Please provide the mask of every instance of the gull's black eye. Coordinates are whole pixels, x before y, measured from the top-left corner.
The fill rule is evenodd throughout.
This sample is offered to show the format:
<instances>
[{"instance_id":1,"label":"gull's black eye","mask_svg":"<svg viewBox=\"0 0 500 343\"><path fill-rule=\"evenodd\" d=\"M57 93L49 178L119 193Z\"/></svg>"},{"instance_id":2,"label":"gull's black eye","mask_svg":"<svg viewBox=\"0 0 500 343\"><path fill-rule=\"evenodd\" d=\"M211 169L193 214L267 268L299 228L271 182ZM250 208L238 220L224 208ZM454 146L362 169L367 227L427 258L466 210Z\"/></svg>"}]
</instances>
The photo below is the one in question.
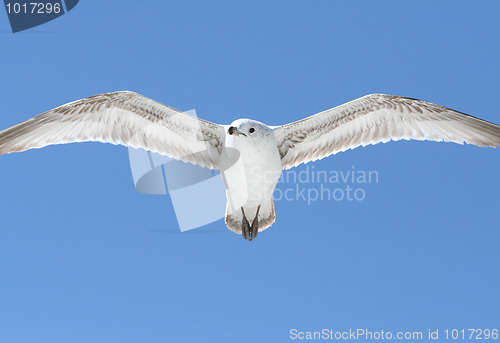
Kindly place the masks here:
<instances>
[{"instance_id":1,"label":"gull's black eye","mask_svg":"<svg viewBox=\"0 0 500 343\"><path fill-rule=\"evenodd\" d=\"M250 128L249 131L249 133L251 133L255 132L255 129L254 128Z\"/></svg>"}]
</instances>

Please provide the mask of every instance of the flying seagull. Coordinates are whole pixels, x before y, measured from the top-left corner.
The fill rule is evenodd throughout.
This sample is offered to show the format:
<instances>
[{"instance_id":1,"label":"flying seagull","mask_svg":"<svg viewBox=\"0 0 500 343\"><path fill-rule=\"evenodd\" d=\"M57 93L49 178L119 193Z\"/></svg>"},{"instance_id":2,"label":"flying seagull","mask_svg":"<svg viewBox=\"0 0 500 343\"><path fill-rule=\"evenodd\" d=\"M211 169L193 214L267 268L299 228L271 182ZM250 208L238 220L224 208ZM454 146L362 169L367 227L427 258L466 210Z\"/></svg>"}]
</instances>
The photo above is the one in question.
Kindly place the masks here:
<instances>
[{"instance_id":1,"label":"flying seagull","mask_svg":"<svg viewBox=\"0 0 500 343\"><path fill-rule=\"evenodd\" d=\"M64 143L95 141L140 148L212 169L220 169L226 188L227 203L225 220L228 228L251 241L262 231L272 225L275 220L273 193L282 171L293 167L361 146L383 142L412 139L464 143L485 147L500 147L500 126L448 108L420 100L392 95L372 94L295 122L280 126L268 126L255 120L239 119L228 125L221 125L196 118L134 92L121 91L93 96L60 106L10 128L0 132L0 155Z\"/></svg>"}]
</instances>

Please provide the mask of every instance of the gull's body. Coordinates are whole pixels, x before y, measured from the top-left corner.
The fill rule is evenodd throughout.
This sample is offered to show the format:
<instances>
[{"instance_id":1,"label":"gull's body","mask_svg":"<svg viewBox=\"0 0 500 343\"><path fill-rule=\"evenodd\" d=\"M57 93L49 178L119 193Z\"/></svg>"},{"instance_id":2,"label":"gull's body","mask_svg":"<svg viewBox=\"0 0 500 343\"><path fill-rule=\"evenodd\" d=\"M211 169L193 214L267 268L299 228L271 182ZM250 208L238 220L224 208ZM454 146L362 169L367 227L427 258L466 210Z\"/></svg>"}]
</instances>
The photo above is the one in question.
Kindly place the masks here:
<instances>
[{"instance_id":1,"label":"gull's body","mask_svg":"<svg viewBox=\"0 0 500 343\"><path fill-rule=\"evenodd\" d=\"M228 228L250 240L273 223L275 218L272 195L282 170L361 146L394 140L408 139L455 142L493 147L500 146L500 126L438 105L419 100L389 95L373 94L292 123L276 127L270 127L254 120L240 119L227 126L220 125L196 118L135 93L124 91L93 96L61 106L0 132L0 154L23 151L55 144L90 141L118 144L144 149L208 168L220 170L225 183L227 199L226 222Z\"/></svg>"},{"instance_id":2,"label":"gull's body","mask_svg":"<svg viewBox=\"0 0 500 343\"><path fill-rule=\"evenodd\" d=\"M248 233L241 228L245 216L253 221L257 217L258 227L263 230L271 225L275 219L273 193L282 171L281 159L273 129L260 122L247 119L239 119L231 124L230 128L237 128L234 132L226 136L225 149L221 159L221 171L225 183L227 200L226 221L228 228L238 233L242 233L245 238L254 239L258 232L250 229ZM250 132L251 128L255 131Z\"/></svg>"}]
</instances>

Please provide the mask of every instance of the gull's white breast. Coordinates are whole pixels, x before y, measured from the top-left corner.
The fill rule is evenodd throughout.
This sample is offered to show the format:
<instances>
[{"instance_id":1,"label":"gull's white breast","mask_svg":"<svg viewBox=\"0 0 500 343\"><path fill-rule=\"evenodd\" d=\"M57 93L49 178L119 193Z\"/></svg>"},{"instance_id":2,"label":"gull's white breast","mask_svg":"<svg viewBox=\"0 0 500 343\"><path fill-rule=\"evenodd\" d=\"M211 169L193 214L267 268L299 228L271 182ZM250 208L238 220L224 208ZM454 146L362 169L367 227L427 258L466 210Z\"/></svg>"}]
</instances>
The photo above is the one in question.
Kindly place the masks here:
<instances>
[{"instance_id":1,"label":"gull's white breast","mask_svg":"<svg viewBox=\"0 0 500 343\"><path fill-rule=\"evenodd\" d=\"M225 150L221 157L221 172L223 176L225 184L228 203L228 212L233 213L241 211L242 206L249 217L253 217L258 206L271 200L273 192L281 174L282 170L280 155L273 132L270 128L268 134L258 137L244 137L227 135L225 142Z\"/></svg>"}]
</instances>

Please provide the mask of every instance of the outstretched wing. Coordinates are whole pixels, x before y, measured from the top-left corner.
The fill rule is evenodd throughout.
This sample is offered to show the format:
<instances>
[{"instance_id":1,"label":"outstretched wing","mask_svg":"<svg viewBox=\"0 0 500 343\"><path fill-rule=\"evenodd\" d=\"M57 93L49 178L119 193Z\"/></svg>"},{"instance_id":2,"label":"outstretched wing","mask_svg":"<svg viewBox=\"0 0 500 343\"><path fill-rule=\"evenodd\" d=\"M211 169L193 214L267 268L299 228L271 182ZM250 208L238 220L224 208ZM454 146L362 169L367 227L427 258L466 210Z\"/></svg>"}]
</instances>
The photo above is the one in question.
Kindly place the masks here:
<instances>
[{"instance_id":1,"label":"outstretched wing","mask_svg":"<svg viewBox=\"0 0 500 343\"><path fill-rule=\"evenodd\" d=\"M196 118L136 93L127 91L122 91L97 95L72 102L53 109L17 125L0 132L0 154L23 151L54 144L93 141L123 145L136 148L141 148L177 159L217 170L224 141L224 131L223 126Z\"/></svg>"},{"instance_id":2,"label":"outstretched wing","mask_svg":"<svg viewBox=\"0 0 500 343\"><path fill-rule=\"evenodd\" d=\"M465 143L477 145L494 147L500 145L500 126L491 123L442 106L420 100L396 96L380 94L372 94L295 122L278 127L275 130L278 146L280 152L283 169L288 169L298 165L323 158L336 153L361 146L394 140L424 140L454 142L461 144Z\"/></svg>"}]
</instances>

